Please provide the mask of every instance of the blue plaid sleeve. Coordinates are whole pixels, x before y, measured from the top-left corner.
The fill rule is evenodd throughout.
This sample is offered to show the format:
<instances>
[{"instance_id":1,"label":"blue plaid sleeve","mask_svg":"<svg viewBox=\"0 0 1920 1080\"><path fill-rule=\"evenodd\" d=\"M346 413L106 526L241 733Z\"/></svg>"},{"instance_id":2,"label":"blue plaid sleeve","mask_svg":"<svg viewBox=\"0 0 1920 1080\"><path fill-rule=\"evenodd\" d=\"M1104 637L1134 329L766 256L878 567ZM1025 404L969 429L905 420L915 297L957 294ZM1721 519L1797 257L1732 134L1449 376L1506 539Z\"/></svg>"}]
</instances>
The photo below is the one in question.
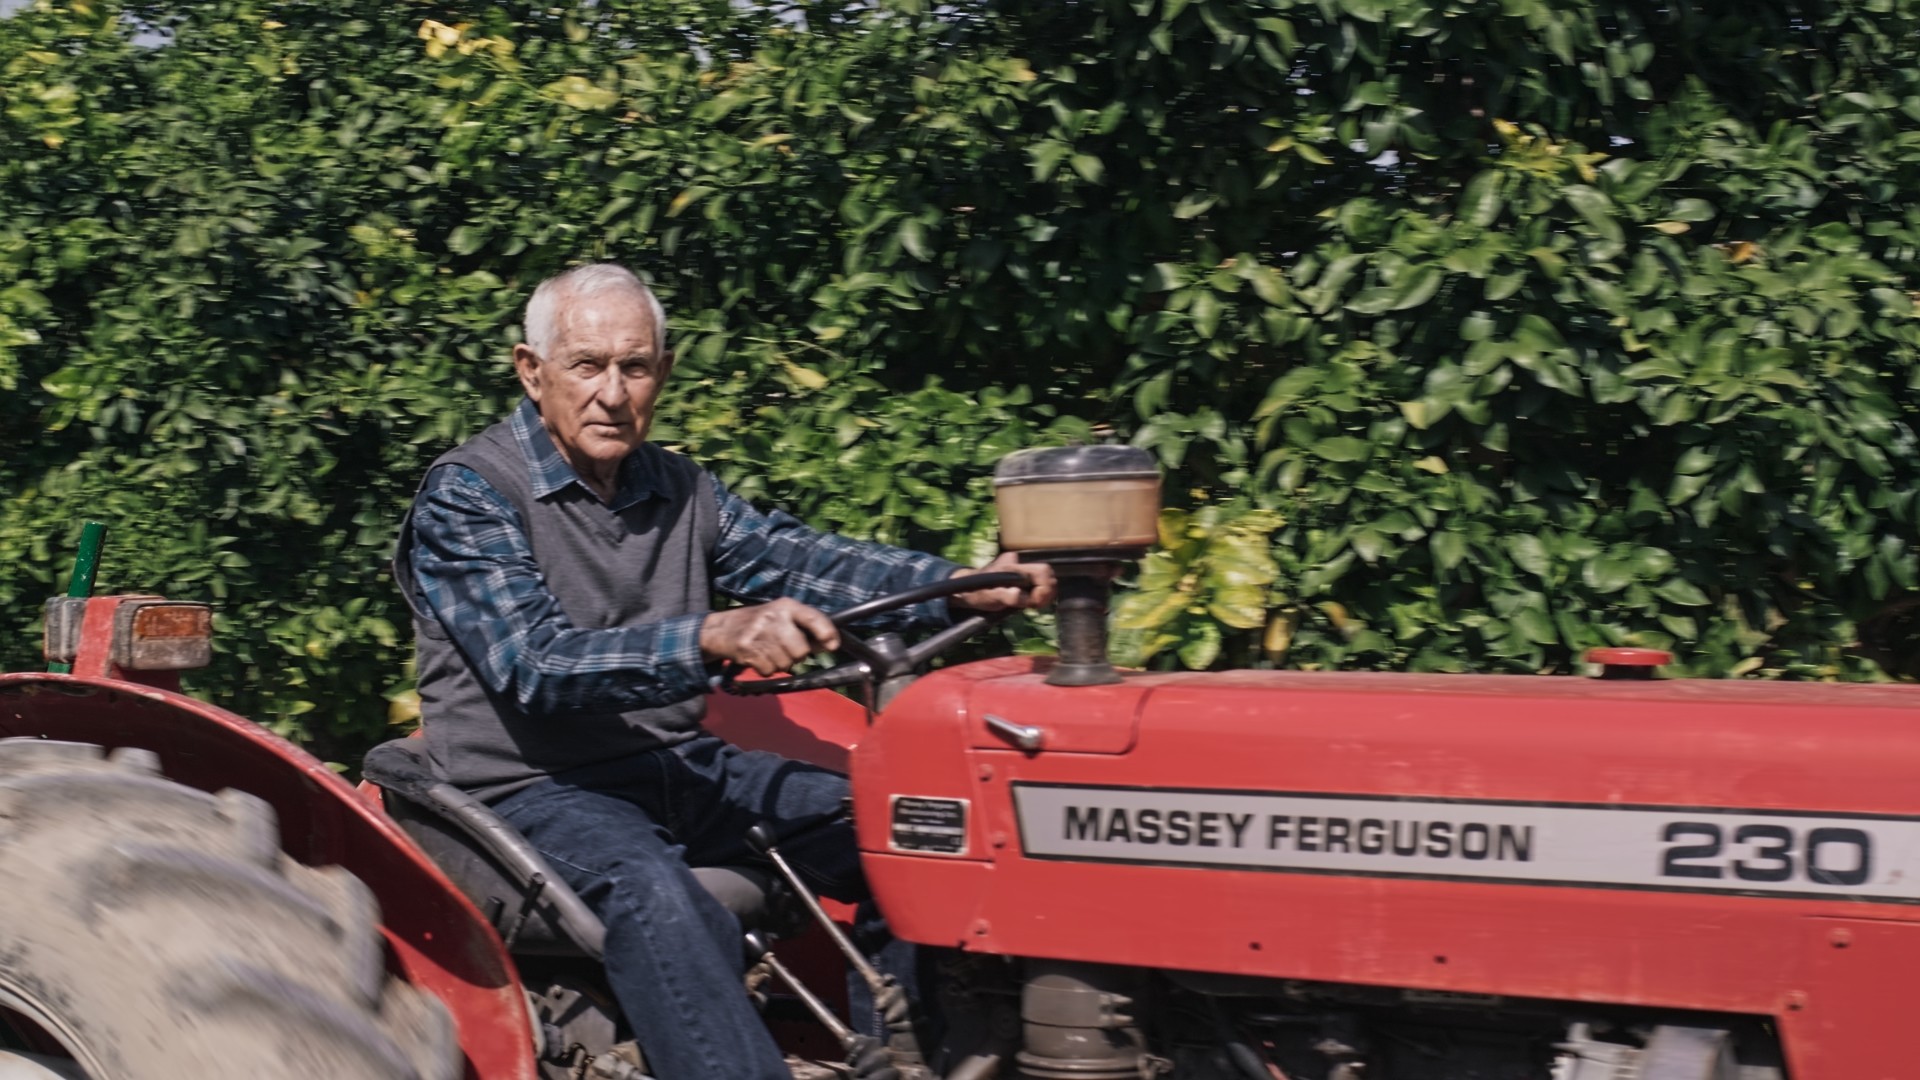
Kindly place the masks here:
<instances>
[{"instance_id":1,"label":"blue plaid sleeve","mask_svg":"<svg viewBox=\"0 0 1920 1080\"><path fill-rule=\"evenodd\" d=\"M855 540L814 530L783 511L761 512L714 480L719 506L719 532L714 555L714 585L725 596L751 604L787 597L832 613L873 598L950 577L960 567L946 559L879 543ZM946 626L952 621L945 600L936 600L874 618L861 626L870 632Z\"/></svg>"},{"instance_id":2,"label":"blue plaid sleeve","mask_svg":"<svg viewBox=\"0 0 1920 1080\"><path fill-rule=\"evenodd\" d=\"M657 707L703 694L707 678L698 638L704 614L693 614L630 627L587 629L573 627L545 582L531 552L519 514L508 500L471 469L451 464L432 471L416 503L414 565L420 596L489 689L533 716Z\"/></svg>"}]
</instances>

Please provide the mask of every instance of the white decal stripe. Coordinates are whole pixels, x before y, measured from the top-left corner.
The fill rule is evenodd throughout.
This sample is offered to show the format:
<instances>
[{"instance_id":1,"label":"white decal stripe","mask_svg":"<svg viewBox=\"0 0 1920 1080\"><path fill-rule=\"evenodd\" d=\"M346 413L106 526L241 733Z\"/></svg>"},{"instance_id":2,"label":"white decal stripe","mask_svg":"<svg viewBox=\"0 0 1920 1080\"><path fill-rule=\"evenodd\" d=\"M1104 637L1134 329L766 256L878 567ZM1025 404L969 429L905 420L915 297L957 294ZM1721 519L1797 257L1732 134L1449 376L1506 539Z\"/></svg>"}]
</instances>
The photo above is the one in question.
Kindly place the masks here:
<instances>
[{"instance_id":1,"label":"white decal stripe","mask_svg":"<svg viewBox=\"0 0 1920 1080\"><path fill-rule=\"evenodd\" d=\"M1920 902L1920 821L1888 818L1699 811L1684 809L1544 806L1464 801L1432 801L1015 785L1014 796L1025 852L1033 856L1153 863L1186 863L1308 872L1437 876L1684 890L1758 892Z\"/></svg>"}]
</instances>

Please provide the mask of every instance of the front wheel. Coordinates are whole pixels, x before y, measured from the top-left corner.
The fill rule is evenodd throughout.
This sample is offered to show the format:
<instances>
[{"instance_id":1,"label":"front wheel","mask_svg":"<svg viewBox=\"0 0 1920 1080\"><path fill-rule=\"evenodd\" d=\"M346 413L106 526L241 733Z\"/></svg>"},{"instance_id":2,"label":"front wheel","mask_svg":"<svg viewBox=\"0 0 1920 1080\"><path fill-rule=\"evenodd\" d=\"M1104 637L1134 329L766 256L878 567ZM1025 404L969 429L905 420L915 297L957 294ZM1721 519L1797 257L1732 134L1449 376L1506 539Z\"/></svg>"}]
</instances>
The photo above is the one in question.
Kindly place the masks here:
<instances>
[{"instance_id":1,"label":"front wheel","mask_svg":"<svg viewBox=\"0 0 1920 1080\"><path fill-rule=\"evenodd\" d=\"M211 794L166 780L152 752L30 739L0 739L0 1046L70 1058L91 1080L262 1080L281 1077L338 1080L453 1080L462 1065L450 1018L437 1000L386 974L376 904L366 886L343 869L303 867L281 853L274 811L254 796L231 790Z\"/></svg>"}]
</instances>

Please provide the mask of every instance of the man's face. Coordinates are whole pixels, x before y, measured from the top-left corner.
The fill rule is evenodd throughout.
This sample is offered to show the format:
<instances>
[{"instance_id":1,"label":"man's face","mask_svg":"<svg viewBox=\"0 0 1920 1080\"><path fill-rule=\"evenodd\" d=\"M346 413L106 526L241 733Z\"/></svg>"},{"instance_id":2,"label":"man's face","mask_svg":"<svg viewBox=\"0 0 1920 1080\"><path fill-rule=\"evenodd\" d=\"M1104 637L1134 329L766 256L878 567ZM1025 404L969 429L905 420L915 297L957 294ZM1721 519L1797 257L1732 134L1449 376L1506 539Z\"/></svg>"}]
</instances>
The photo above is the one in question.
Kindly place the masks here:
<instances>
[{"instance_id":1,"label":"man's face","mask_svg":"<svg viewBox=\"0 0 1920 1080\"><path fill-rule=\"evenodd\" d=\"M626 290L610 290L584 298L563 297L558 312L556 340L544 357L523 343L514 350L515 367L528 396L535 402L547 430L574 469L595 479L610 480L622 459L644 442L661 389L672 366L673 356L662 348L661 333L643 296Z\"/></svg>"}]
</instances>

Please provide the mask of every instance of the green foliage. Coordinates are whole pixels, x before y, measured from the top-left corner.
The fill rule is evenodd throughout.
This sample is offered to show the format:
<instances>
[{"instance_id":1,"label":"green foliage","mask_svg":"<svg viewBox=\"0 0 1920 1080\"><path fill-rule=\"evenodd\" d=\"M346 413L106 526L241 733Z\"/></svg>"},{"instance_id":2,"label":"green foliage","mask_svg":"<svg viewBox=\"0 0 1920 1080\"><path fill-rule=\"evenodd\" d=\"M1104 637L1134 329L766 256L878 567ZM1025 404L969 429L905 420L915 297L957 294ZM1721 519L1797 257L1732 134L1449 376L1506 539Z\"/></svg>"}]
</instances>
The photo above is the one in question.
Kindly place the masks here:
<instances>
[{"instance_id":1,"label":"green foliage","mask_svg":"<svg viewBox=\"0 0 1920 1080\"><path fill-rule=\"evenodd\" d=\"M1161 513L1158 547L1144 559L1134 590L1123 595L1115 605L1113 653L1116 662L1138 667L1168 653L1186 667L1203 669L1222 663L1239 668L1284 655L1286 648L1277 641L1283 630L1275 629L1271 642L1257 633L1269 625L1286 626L1287 612L1270 612L1281 599L1271 587L1279 574L1272 552L1272 535L1282 522L1274 512L1208 505L1193 513L1169 509Z\"/></svg>"},{"instance_id":2,"label":"green foliage","mask_svg":"<svg viewBox=\"0 0 1920 1080\"><path fill-rule=\"evenodd\" d=\"M1157 664L1566 671L1595 643L1670 645L1690 673L1852 677L1917 673L1914 426L1920 344L1912 281L1920 239L1920 14L1907 4L1616 0L996 1L983 8L662 0L566 5L213 0L39 0L0 26L0 619L0 666L32 665L32 621L87 515L114 523L101 587L152 589L219 603L222 654L195 685L228 705L343 756L378 736L404 683L405 624L384 567L391 533L425 462L511 404L506 352L530 285L576 259L621 259L651 276L669 307L681 360L659 435L713 464L735 488L836 528L979 558L994 535L984 477L1001 451L1110 428L1160 456L1178 517L1123 608L1125 647Z\"/></svg>"}]
</instances>

